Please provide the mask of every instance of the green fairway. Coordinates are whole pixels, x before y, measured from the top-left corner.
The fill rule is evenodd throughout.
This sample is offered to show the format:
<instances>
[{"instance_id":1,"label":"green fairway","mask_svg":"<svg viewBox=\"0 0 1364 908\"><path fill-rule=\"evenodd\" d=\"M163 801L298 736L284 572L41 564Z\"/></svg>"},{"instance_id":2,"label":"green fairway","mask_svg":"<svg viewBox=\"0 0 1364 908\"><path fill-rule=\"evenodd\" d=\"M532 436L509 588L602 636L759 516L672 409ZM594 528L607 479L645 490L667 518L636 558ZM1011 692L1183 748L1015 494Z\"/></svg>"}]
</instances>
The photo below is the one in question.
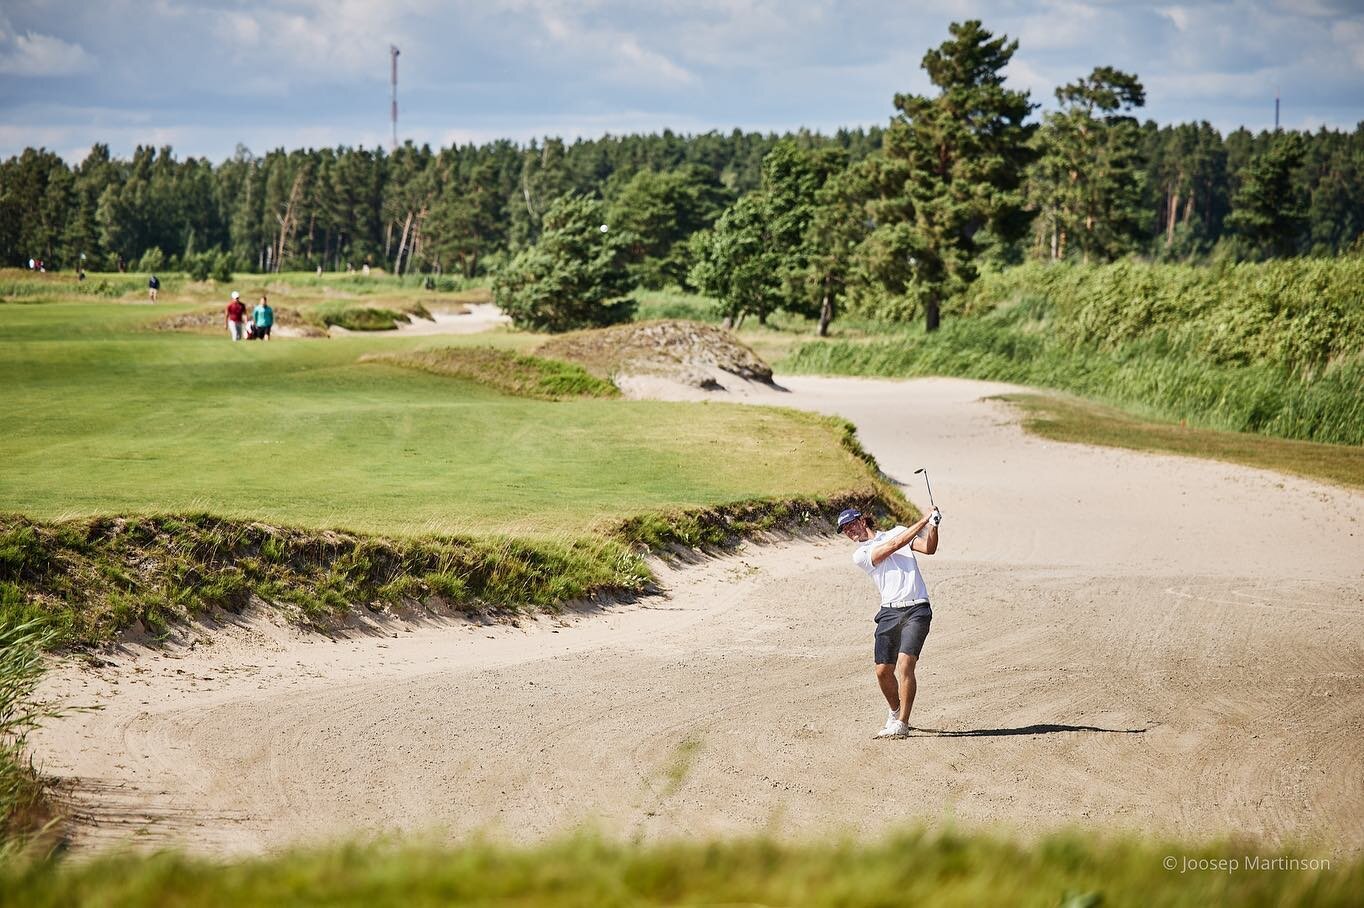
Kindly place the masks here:
<instances>
[{"instance_id":1,"label":"green fairway","mask_svg":"<svg viewBox=\"0 0 1364 908\"><path fill-rule=\"evenodd\" d=\"M0 463L0 509L46 519L84 515L204 512L290 525L400 534L506 532L535 535L575 533L644 511L677 506L701 506L757 496L814 495L866 485L867 472L838 446L837 433L819 419L781 411L737 406L601 400L541 401L505 396L474 382L359 360L364 353L395 352L448 343L479 344L487 339L366 336L231 344L224 335L153 331L148 326L166 315L210 304L216 297L180 298L174 305L133 304L131 293L121 303L58 298L57 302L0 304ZM520 347L534 341L496 335L498 346Z\"/></svg>"}]
</instances>

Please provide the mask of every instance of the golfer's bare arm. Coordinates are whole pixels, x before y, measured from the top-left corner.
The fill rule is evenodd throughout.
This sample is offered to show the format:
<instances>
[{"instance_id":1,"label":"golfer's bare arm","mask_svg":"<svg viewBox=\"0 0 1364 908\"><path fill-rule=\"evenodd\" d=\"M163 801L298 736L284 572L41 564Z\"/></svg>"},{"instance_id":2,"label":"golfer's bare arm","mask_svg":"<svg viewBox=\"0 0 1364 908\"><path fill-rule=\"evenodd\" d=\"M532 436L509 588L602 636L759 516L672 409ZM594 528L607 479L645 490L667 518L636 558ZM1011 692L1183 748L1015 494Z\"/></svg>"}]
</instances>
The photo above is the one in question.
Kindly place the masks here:
<instances>
[{"instance_id":1,"label":"golfer's bare arm","mask_svg":"<svg viewBox=\"0 0 1364 908\"><path fill-rule=\"evenodd\" d=\"M879 565L892 554L905 546L909 546L915 551L925 554L932 554L936 551L938 538L937 528L929 524L930 513L900 534L887 540L871 552L872 565ZM918 534L927 525L930 530L925 539L918 539Z\"/></svg>"}]
</instances>

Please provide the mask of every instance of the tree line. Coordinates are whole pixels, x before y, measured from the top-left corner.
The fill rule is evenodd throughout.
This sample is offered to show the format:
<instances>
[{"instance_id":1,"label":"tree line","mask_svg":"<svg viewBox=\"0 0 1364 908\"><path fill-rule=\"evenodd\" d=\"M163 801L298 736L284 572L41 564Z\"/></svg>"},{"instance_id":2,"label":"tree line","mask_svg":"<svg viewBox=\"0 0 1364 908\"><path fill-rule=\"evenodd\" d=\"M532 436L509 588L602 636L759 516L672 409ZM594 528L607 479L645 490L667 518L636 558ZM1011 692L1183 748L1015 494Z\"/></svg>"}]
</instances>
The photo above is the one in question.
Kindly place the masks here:
<instances>
[{"instance_id":1,"label":"tree line","mask_svg":"<svg viewBox=\"0 0 1364 908\"><path fill-rule=\"evenodd\" d=\"M349 147L273 151L257 157L243 147L220 165L195 156L177 160L171 148L138 147L129 161L113 158L107 145L98 145L74 168L46 149L28 149L0 164L0 261L12 266L39 257L54 267L76 268L82 259L92 271L139 267L149 253L169 268L204 253L225 253L235 269L260 272L369 265L394 272L441 271L471 276L495 271L501 257L536 241L544 214L555 199L570 192L608 198L648 236L649 252L668 249L674 240L712 221L727 204L758 185L762 159L781 140L812 146L837 146L857 160L880 147L880 128L841 130L829 137L805 132L787 136L749 132L612 136L570 143L554 137L521 145L508 140L439 149L407 143L393 151Z\"/></svg>"},{"instance_id":2,"label":"tree line","mask_svg":"<svg viewBox=\"0 0 1364 908\"><path fill-rule=\"evenodd\" d=\"M1041 115L1030 94L1006 88L1002 71L1019 45L973 21L952 24L949 39L923 57L935 95L897 95L887 127L778 135L746 132L628 136L429 148L276 150L258 158L244 149L217 166L202 158L176 159L170 148L139 147L129 161L116 159L100 144L75 168L50 151L29 149L0 165L0 258L15 265L36 256L57 267L204 269L209 258L222 270L344 269L368 264L398 273L496 274L503 288L543 299L549 280L603 303L634 286L684 285L716 297L732 319L784 309L819 316L824 329L839 305L895 318L922 311L931 330L944 300L966 288L982 266L1031 260L1103 262L1134 255L1157 261L1260 259L1357 251L1364 228L1364 122L1353 131L1221 133L1206 123L1163 126L1137 118L1146 96L1138 76L1102 66L1055 90L1056 107ZM622 270L603 297L590 288L595 277L555 258L581 252L602 268Z\"/></svg>"}]
</instances>

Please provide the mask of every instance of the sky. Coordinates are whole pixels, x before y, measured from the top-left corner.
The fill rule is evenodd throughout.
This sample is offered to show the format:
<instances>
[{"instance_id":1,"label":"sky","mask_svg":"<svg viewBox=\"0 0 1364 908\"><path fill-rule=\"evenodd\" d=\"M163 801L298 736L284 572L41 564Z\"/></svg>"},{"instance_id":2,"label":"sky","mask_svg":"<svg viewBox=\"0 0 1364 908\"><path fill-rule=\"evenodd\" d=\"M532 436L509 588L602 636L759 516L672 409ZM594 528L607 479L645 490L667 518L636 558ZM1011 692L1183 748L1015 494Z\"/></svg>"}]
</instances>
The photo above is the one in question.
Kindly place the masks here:
<instances>
[{"instance_id":1,"label":"sky","mask_svg":"<svg viewBox=\"0 0 1364 908\"><path fill-rule=\"evenodd\" d=\"M399 139L438 146L552 135L568 138L661 131L834 129L887 123L896 92L932 93L920 63L925 51L947 39L949 22L973 17L1020 43L1007 72L1010 87L1028 90L1045 111L1056 87L1106 64L1138 75L1148 91L1143 117L1166 123L1206 120L1222 130L1272 128L1276 90L1281 96L1284 127L1353 129L1364 117L1364 0L1192 0L1182 3L1067 0L533 0L0 0L0 158L43 146L76 163L99 141L124 158L138 145L171 145L178 155L224 160L241 144L258 155L274 148L389 145L389 46L399 47Z\"/></svg>"}]
</instances>

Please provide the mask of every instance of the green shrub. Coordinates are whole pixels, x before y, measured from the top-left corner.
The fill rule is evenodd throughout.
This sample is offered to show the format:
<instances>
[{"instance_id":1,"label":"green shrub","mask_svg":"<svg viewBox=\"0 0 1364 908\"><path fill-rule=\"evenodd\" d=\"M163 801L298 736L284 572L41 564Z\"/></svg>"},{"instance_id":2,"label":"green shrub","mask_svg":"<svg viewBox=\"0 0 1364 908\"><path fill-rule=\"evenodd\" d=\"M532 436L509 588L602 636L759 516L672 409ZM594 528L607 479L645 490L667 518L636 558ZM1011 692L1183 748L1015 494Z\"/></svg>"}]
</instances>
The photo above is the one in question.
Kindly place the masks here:
<instances>
[{"instance_id":1,"label":"green shrub","mask_svg":"<svg viewBox=\"0 0 1364 908\"><path fill-rule=\"evenodd\" d=\"M210 275L215 282L222 283L230 283L233 279L233 263L232 258L227 252L220 252L214 256Z\"/></svg>"},{"instance_id":2,"label":"green shrub","mask_svg":"<svg viewBox=\"0 0 1364 908\"><path fill-rule=\"evenodd\" d=\"M165 266L165 255L159 247L153 246L144 253L141 259L137 270L152 273L162 270Z\"/></svg>"},{"instance_id":3,"label":"green shrub","mask_svg":"<svg viewBox=\"0 0 1364 908\"><path fill-rule=\"evenodd\" d=\"M200 282L208 280L213 269L214 261L212 252L205 251L185 256L183 266L191 280Z\"/></svg>"},{"instance_id":4,"label":"green shrub","mask_svg":"<svg viewBox=\"0 0 1364 908\"><path fill-rule=\"evenodd\" d=\"M571 193L556 200L544 217L544 230L536 245L523 251L497 273L493 286L495 301L518 327L539 331L558 332L613 324L630 319L635 303L627 297L633 283L627 268L628 244L620 232L602 231L605 209L601 202Z\"/></svg>"}]
</instances>

